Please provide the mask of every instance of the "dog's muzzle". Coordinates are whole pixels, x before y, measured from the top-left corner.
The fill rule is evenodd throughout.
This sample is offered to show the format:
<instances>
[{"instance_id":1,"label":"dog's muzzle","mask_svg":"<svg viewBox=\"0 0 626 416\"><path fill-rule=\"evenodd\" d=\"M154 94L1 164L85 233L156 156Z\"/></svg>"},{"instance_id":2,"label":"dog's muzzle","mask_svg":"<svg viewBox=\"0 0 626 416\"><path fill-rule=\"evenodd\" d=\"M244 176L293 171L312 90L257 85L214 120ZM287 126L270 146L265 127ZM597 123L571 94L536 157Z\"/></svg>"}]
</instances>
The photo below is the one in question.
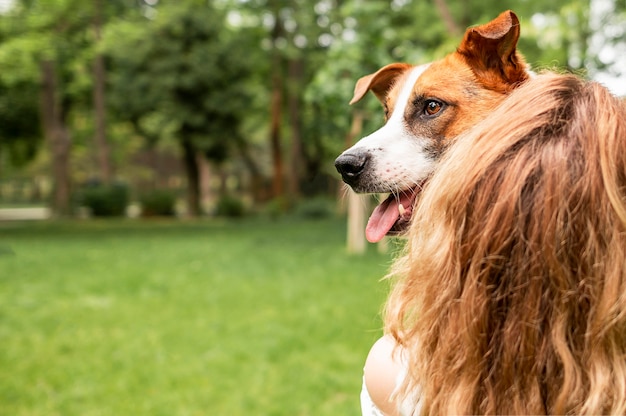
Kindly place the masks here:
<instances>
[{"instance_id":1,"label":"dog's muzzle","mask_svg":"<svg viewBox=\"0 0 626 416\"><path fill-rule=\"evenodd\" d=\"M362 175L366 170L370 160L370 156L367 152L360 150L355 150L351 152L345 152L338 157L335 161L335 166L337 170L341 175L344 182L354 188L357 186Z\"/></svg>"}]
</instances>

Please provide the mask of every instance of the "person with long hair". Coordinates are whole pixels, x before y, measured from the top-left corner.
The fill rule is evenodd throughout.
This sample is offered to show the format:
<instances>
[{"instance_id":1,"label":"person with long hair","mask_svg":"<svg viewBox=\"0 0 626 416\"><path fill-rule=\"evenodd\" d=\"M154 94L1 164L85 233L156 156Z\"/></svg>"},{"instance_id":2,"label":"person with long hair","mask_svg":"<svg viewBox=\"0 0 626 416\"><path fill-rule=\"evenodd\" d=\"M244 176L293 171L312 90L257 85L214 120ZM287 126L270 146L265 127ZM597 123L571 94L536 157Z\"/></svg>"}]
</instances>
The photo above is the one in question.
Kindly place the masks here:
<instances>
[{"instance_id":1,"label":"person with long hair","mask_svg":"<svg viewBox=\"0 0 626 416\"><path fill-rule=\"evenodd\" d=\"M395 261L390 276L395 281L385 309L385 336L374 345L366 361L364 393L374 412L364 408L364 414L586 414L626 414L626 107L602 86L571 75L541 74L519 87L502 105L449 149L418 200L405 249Z\"/></svg>"}]
</instances>

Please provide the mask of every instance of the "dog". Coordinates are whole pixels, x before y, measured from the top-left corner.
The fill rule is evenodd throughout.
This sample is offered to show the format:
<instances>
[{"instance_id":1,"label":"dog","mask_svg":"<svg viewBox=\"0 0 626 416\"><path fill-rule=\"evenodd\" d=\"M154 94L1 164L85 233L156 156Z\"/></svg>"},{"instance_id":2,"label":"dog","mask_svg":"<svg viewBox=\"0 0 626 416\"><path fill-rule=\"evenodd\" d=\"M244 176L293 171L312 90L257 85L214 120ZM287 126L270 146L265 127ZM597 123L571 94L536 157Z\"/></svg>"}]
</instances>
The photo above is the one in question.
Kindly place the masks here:
<instances>
[{"instance_id":1,"label":"dog","mask_svg":"<svg viewBox=\"0 0 626 416\"><path fill-rule=\"evenodd\" d=\"M378 242L386 235L398 235L407 228L416 198L443 153L458 136L485 118L510 92L533 75L524 58L517 50L520 28L518 17L511 11L505 11L489 23L467 29L457 50L438 61L416 66L404 63L392 63L358 80L350 104L358 103L370 89L383 105L386 121L383 127L360 140L336 159L335 166L345 183L358 193L390 193L389 197L374 209L366 228L366 238L371 242Z\"/></svg>"}]
</instances>

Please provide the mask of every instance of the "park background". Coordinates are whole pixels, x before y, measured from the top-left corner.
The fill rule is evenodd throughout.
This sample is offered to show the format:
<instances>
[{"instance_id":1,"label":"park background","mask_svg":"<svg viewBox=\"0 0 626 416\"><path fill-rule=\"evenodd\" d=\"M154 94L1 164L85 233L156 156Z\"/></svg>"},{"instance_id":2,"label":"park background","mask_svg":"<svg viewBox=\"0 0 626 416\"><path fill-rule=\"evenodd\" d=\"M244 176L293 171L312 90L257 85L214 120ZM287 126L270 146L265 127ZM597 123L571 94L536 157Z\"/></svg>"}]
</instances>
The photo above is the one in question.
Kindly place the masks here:
<instances>
[{"instance_id":1,"label":"park background","mask_svg":"<svg viewBox=\"0 0 626 416\"><path fill-rule=\"evenodd\" d=\"M381 333L380 311L389 283L381 281L400 242L346 247L348 191L341 184L332 161L346 147L382 124L382 112L373 96L348 107L356 79L392 61L424 63L453 51L467 26L487 22L506 9L513 9L522 21L519 48L535 70L559 69L603 82L617 95L626 95L626 2L622 0L478 0L202 0L1 0L0 5L0 361L0 415L357 415L362 365L370 345ZM366 212L370 199L361 196L357 211Z\"/></svg>"}]
</instances>

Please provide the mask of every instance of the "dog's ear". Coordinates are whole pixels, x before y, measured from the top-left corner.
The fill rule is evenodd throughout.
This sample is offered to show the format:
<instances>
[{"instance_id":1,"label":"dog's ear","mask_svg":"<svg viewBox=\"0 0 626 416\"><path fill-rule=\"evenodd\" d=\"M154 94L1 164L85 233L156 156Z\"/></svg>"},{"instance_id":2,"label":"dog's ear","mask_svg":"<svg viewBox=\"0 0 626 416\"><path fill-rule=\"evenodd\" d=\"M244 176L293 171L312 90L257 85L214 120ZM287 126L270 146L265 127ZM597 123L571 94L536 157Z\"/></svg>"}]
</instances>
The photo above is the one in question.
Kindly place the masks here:
<instances>
[{"instance_id":1,"label":"dog's ear","mask_svg":"<svg viewBox=\"0 0 626 416\"><path fill-rule=\"evenodd\" d=\"M528 78L527 66L522 55L517 52L516 47L520 34L520 24L516 14L509 10L500 14L497 18L488 23L467 29L463 39L457 51L467 60L469 65L477 76L481 80L489 87L506 92Z\"/></svg>"},{"instance_id":2,"label":"dog's ear","mask_svg":"<svg viewBox=\"0 0 626 416\"><path fill-rule=\"evenodd\" d=\"M353 104L361 100L370 89L382 103L384 101L386 94L396 78L412 66L404 63L394 63L385 66L374 73L363 77L358 80L356 84L353 97L349 104Z\"/></svg>"}]
</instances>

